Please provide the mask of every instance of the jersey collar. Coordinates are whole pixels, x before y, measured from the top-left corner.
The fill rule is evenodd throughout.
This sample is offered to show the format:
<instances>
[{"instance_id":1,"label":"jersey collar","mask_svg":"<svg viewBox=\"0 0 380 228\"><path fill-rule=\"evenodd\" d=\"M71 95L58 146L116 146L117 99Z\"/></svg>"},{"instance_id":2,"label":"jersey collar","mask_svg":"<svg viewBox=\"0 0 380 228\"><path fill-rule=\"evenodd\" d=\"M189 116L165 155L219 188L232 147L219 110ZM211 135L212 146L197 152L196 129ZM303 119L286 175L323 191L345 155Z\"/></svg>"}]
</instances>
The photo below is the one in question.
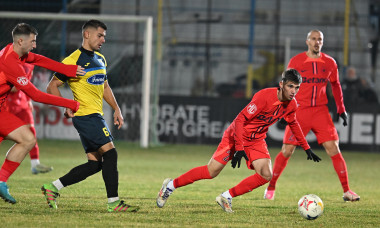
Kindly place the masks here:
<instances>
[{"instance_id":1,"label":"jersey collar","mask_svg":"<svg viewBox=\"0 0 380 228\"><path fill-rule=\"evenodd\" d=\"M82 47L81 46L79 50L84 53L85 53L90 56L92 56L90 57L94 56L94 51L90 51Z\"/></svg>"}]
</instances>

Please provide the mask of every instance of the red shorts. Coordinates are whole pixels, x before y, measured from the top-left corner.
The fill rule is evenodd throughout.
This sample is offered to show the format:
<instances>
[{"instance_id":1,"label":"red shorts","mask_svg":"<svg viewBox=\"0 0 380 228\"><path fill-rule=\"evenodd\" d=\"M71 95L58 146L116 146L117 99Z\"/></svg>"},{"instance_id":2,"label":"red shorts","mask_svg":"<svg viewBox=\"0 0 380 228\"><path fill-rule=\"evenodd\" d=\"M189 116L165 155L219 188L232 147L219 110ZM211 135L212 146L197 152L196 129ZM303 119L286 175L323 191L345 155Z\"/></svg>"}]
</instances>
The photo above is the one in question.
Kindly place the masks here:
<instances>
[{"instance_id":1,"label":"red shorts","mask_svg":"<svg viewBox=\"0 0 380 228\"><path fill-rule=\"evenodd\" d=\"M232 160L235 150L235 146L234 133L233 129L228 128L224 133L222 139L212 157L215 160L219 162L225 166L228 162L228 161ZM266 158L271 159L267 147L267 145L264 139L255 142L251 145L247 146L244 146L245 153L249 159L246 163L248 168L253 170L252 162L257 159ZM245 160L244 158L241 159Z\"/></svg>"},{"instance_id":2,"label":"red shorts","mask_svg":"<svg viewBox=\"0 0 380 228\"><path fill-rule=\"evenodd\" d=\"M321 144L328 141L339 140L339 136L333 122L327 106L320 106L316 107L300 108L296 110L296 117L302 130L305 136L309 133L310 129L315 135L319 144ZM295 137L291 131L289 126L286 126L283 142L285 144L299 145Z\"/></svg>"},{"instance_id":3,"label":"red shorts","mask_svg":"<svg viewBox=\"0 0 380 228\"><path fill-rule=\"evenodd\" d=\"M30 108L26 108L28 109L20 109L19 112L12 113L18 117L27 124L33 125L34 123L33 114Z\"/></svg>"},{"instance_id":4,"label":"red shorts","mask_svg":"<svg viewBox=\"0 0 380 228\"><path fill-rule=\"evenodd\" d=\"M0 112L0 142L10 133L16 129L26 124L19 118L13 114L3 110L1 111Z\"/></svg>"}]
</instances>

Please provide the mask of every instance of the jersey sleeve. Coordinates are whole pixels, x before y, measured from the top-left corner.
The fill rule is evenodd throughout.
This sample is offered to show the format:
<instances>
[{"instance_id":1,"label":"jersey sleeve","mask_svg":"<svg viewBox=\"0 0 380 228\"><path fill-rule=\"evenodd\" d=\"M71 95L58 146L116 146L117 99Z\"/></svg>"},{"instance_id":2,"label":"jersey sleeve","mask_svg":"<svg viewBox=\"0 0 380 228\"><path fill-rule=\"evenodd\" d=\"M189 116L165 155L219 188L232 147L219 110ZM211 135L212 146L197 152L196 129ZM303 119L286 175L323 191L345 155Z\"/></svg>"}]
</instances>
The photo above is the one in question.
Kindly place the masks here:
<instances>
[{"instance_id":1,"label":"jersey sleeve","mask_svg":"<svg viewBox=\"0 0 380 228\"><path fill-rule=\"evenodd\" d=\"M29 63L33 63L33 64L44 68L64 74L69 77L76 77L76 74L78 66L76 65L66 65L62 63L55 61L44 56L33 53L30 52L27 57L26 62Z\"/></svg>"},{"instance_id":2,"label":"jersey sleeve","mask_svg":"<svg viewBox=\"0 0 380 228\"><path fill-rule=\"evenodd\" d=\"M7 81L14 85L17 89L22 91L33 100L37 102L64 107L71 108L75 113L79 108L79 102L72 100L52 95L43 92L37 89L29 80L26 76L26 72L22 66L17 64L16 66L12 67L12 71L7 72Z\"/></svg>"},{"instance_id":3,"label":"jersey sleeve","mask_svg":"<svg viewBox=\"0 0 380 228\"><path fill-rule=\"evenodd\" d=\"M235 141L235 149L238 150L244 150L243 135L245 130L244 128L245 124L251 120L260 113L260 112L263 108L265 106L266 102L265 98L263 98L262 93L258 92L254 96L249 104L239 113L235 119L235 133L234 137Z\"/></svg>"},{"instance_id":4,"label":"jersey sleeve","mask_svg":"<svg viewBox=\"0 0 380 228\"><path fill-rule=\"evenodd\" d=\"M52 75L54 76L58 79L63 82L65 82L69 79L71 78L66 75L58 72L56 72ZM62 62L63 64L74 65L76 64L76 61L72 58L69 56L65 58Z\"/></svg>"},{"instance_id":5,"label":"jersey sleeve","mask_svg":"<svg viewBox=\"0 0 380 228\"><path fill-rule=\"evenodd\" d=\"M332 61L332 70L331 74L329 78L331 85L334 98L337 109L337 113L341 114L342 113L346 111L345 108L343 99L343 95L341 85L339 79L339 75L337 66L335 61L334 60L330 60Z\"/></svg>"},{"instance_id":6,"label":"jersey sleeve","mask_svg":"<svg viewBox=\"0 0 380 228\"><path fill-rule=\"evenodd\" d=\"M296 113L295 115L296 108L289 113L289 114L285 116L285 120L287 121L290 128L292 132L296 138L300 145L304 150L310 149L310 147L306 140L304 135L298 122L296 118Z\"/></svg>"}]
</instances>

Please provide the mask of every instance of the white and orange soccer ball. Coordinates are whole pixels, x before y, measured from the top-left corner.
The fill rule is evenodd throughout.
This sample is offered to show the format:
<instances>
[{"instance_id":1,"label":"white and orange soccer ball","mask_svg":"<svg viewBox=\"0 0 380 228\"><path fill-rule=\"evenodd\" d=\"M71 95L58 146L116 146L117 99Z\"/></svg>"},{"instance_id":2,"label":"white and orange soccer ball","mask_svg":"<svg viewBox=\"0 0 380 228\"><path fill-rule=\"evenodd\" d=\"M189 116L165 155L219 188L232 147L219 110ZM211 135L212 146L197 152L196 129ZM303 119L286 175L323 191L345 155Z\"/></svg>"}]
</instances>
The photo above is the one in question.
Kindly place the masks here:
<instances>
[{"instance_id":1,"label":"white and orange soccer ball","mask_svg":"<svg viewBox=\"0 0 380 228\"><path fill-rule=\"evenodd\" d=\"M324 208L323 202L322 201L317 195L313 194L310 194L302 196L298 202L298 210L302 217L309 220L313 220L317 218L322 215Z\"/></svg>"}]
</instances>

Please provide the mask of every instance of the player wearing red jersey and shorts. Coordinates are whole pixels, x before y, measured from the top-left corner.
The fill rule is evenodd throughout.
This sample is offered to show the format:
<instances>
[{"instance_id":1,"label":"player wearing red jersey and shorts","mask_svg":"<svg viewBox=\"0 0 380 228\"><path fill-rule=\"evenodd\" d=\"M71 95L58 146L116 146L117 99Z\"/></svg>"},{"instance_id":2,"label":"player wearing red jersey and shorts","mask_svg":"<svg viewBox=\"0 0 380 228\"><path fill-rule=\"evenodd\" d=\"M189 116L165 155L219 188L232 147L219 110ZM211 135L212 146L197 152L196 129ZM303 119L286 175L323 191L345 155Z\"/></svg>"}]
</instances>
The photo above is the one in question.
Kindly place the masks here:
<instances>
[{"instance_id":1,"label":"player wearing red jersey and shorts","mask_svg":"<svg viewBox=\"0 0 380 228\"><path fill-rule=\"evenodd\" d=\"M304 135L308 134L311 129L316 136L318 143L322 145L332 160L333 165L341 183L344 193L342 198L346 201L357 201L361 198L355 192L351 191L349 187L347 169L345 161L339 149L339 139L338 134L328 110L327 103L326 86L329 81L331 85L337 109L338 119L340 116L343 120L343 125L347 126L347 116L344 104L342 91L339 80L337 65L334 59L321 51L323 44L323 33L318 30L313 30L308 33L306 43L308 46L308 51L299 54L293 57L288 64L288 68L293 68L300 72L302 79L302 85L296 97L300 107L296 110L297 119L302 129ZM264 193L264 198L273 200L275 191L276 182L287 164L288 160L293 153L298 143L291 129L288 125L286 128L281 151L276 157L273 169L273 177Z\"/></svg>"},{"instance_id":2,"label":"player wearing red jersey and shorts","mask_svg":"<svg viewBox=\"0 0 380 228\"><path fill-rule=\"evenodd\" d=\"M177 188L185 186L199 180L206 179L211 179L217 176L231 159L232 168L240 167L241 158L244 157L248 168L257 171L254 175L250 176L243 180L236 186L224 192L216 198L217 203L228 213L232 213L232 198L249 192L268 182L272 176L271 162L265 139L269 127L281 118L285 118L288 122L296 137L307 154L309 159L317 162L321 159L313 153L305 138L297 121L295 113L297 107L297 103L293 96L298 92L302 80L300 75L295 69L291 69L284 72L282 76L282 80L279 84L280 88L270 88L264 89L256 93L249 104L239 113L235 119L225 131L221 141L217 149L213 155L208 165L197 167L192 169L173 180L169 178L165 179L157 198L157 206L162 208L173 191Z\"/></svg>"},{"instance_id":3,"label":"player wearing red jersey and shorts","mask_svg":"<svg viewBox=\"0 0 380 228\"><path fill-rule=\"evenodd\" d=\"M33 108L31 100L24 92L18 90L14 87L8 95L6 103L7 109L11 113L12 113L18 117L27 124L29 125L30 129L36 138L36 131L34 125L34 120L32 112ZM53 168L40 163L39 156L39 147L37 141L35 145L29 152L29 154L31 161L31 170L32 174L45 173L50 172ZM34 65L25 63L23 66L27 77L29 81L31 81L33 74Z\"/></svg>"},{"instance_id":4,"label":"player wearing red jersey and shorts","mask_svg":"<svg viewBox=\"0 0 380 228\"><path fill-rule=\"evenodd\" d=\"M0 141L6 139L14 141L15 145L10 148L6 156L6 158L0 170L0 197L10 203L16 203L16 200L9 194L9 190L6 182L18 167L28 152L32 149L36 142L35 137L25 122L6 110L5 103L8 95L12 87L22 91L35 101L43 103L72 108L75 112L79 107L79 102L51 95L40 91L28 80L27 75L23 67L25 63L29 63L36 65L74 77L78 74L83 75L84 73L83 68L77 65L65 65L40 55L29 52L36 47L36 42L37 30L28 24L20 23L12 30L13 43L9 44L0 51Z\"/></svg>"}]
</instances>

